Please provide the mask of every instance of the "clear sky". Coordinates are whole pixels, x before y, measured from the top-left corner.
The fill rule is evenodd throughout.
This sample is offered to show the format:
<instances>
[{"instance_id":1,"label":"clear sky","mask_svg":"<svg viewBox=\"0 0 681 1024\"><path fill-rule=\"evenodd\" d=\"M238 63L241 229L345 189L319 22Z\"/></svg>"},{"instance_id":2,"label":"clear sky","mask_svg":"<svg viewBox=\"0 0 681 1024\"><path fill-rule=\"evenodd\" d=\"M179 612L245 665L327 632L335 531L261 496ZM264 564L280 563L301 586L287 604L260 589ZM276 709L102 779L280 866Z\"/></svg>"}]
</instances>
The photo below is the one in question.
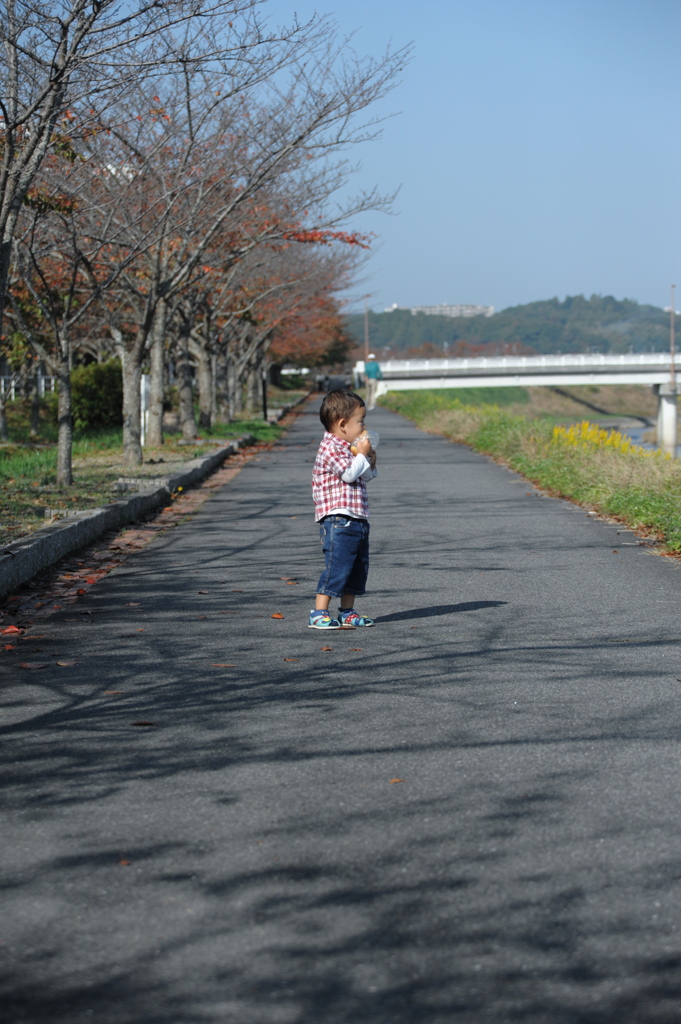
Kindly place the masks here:
<instances>
[{"instance_id":1,"label":"clear sky","mask_svg":"<svg viewBox=\"0 0 681 1024\"><path fill-rule=\"evenodd\" d=\"M269 0L265 8L279 21L316 12L333 14L342 32L356 31L355 48L378 55L390 39L396 46L414 42L414 57L400 85L378 109L399 114L386 124L382 139L363 148L358 183L390 190L401 185L394 216L369 214L354 226L381 235L365 277L353 296L371 292L370 307L457 302L490 304L500 308L555 296L598 293L666 307L671 283L681 284L681 58L681 4L674 0L320 0Z\"/></svg>"}]
</instances>

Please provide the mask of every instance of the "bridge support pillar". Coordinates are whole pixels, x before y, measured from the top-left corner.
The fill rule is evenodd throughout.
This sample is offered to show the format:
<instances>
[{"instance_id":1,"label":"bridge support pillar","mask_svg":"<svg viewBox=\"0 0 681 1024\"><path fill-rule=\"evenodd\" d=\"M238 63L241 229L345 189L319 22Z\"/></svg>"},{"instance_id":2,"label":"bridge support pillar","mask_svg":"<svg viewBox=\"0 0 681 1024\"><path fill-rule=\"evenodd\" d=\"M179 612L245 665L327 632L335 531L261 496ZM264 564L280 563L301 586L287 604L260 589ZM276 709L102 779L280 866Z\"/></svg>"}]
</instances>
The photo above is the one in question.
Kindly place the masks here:
<instances>
[{"instance_id":1,"label":"bridge support pillar","mask_svg":"<svg viewBox=\"0 0 681 1024\"><path fill-rule=\"evenodd\" d=\"M657 438L657 442L664 452L676 457L678 437L677 397L681 389L678 385L674 386L670 384L660 384L658 389Z\"/></svg>"}]
</instances>

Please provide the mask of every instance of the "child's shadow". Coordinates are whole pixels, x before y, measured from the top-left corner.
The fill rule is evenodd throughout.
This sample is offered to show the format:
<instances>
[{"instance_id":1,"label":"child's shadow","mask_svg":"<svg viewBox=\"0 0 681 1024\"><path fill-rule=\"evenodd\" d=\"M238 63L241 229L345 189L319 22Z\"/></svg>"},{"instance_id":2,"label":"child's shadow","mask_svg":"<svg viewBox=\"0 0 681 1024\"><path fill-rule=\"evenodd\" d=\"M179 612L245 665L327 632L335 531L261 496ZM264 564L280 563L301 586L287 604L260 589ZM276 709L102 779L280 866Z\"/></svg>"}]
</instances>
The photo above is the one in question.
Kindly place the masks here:
<instances>
[{"instance_id":1,"label":"child's shadow","mask_svg":"<svg viewBox=\"0 0 681 1024\"><path fill-rule=\"evenodd\" d=\"M411 619L434 617L468 611L473 611L488 608L493 608L507 604L507 601L473 601L469 602L462 602L457 604L432 606L385 615L381 615L377 618L381 623Z\"/></svg>"}]
</instances>

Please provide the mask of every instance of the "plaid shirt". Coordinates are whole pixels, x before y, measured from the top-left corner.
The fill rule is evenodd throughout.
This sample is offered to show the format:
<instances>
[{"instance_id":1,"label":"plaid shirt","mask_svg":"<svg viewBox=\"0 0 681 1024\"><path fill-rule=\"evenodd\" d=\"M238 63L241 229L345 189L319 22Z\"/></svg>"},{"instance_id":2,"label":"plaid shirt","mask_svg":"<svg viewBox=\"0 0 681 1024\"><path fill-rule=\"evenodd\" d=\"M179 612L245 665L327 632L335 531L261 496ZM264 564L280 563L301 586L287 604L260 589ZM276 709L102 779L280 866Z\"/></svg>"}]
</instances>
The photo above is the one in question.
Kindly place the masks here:
<instances>
[{"instance_id":1,"label":"plaid shirt","mask_svg":"<svg viewBox=\"0 0 681 1024\"><path fill-rule=\"evenodd\" d=\"M350 443L326 431L320 444L314 465L312 483L313 498L315 505L315 520L319 521L335 509L346 509L351 516L368 519L369 514L366 484L360 477L354 483L345 483L340 477L352 465L353 456L350 450Z\"/></svg>"}]
</instances>

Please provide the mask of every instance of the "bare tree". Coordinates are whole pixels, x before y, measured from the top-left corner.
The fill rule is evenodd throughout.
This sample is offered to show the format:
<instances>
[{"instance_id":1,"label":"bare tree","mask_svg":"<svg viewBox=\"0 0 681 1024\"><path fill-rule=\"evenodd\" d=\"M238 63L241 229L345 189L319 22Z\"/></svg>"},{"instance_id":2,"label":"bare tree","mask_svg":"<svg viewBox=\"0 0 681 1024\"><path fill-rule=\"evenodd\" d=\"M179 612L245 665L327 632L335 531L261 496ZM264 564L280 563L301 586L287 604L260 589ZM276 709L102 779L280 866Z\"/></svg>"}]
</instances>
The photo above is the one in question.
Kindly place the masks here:
<instances>
[{"instance_id":1,"label":"bare tree","mask_svg":"<svg viewBox=\"0 0 681 1024\"><path fill-rule=\"evenodd\" d=\"M48 152L72 151L73 145L113 122L116 115L110 104L128 84L184 70L191 64L205 66L231 52L247 60L249 47L267 48L278 34L264 31L256 13L263 0L137 0L122 5L116 0L0 0L0 39L5 59L0 65L0 337L5 306L13 240L21 209ZM0 430L4 421L4 408L0 394Z\"/></svg>"}]
</instances>

